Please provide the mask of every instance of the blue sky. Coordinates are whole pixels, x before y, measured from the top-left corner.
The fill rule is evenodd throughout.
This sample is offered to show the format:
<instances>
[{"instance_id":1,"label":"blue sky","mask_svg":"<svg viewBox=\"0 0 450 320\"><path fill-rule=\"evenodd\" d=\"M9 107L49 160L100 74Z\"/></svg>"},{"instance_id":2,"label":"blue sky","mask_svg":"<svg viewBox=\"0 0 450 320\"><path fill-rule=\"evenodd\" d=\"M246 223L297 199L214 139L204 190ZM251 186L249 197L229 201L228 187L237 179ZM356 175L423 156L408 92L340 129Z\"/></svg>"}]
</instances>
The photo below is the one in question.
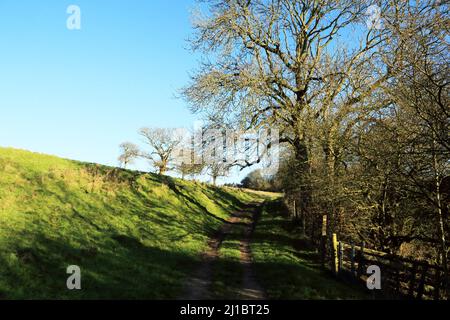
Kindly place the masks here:
<instances>
[{"instance_id":1,"label":"blue sky","mask_svg":"<svg viewBox=\"0 0 450 320\"><path fill-rule=\"evenodd\" d=\"M187 39L193 32L190 21L192 11L196 4L194 0L167 1L163 0L0 0L0 146L20 148L67 158L117 166L118 146L123 141L141 142L136 130L144 126L155 127L192 127L196 117L189 112L185 101L176 98L177 91L188 83L189 73L195 69L200 57L187 50ZM66 23L69 16L66 11L69 5L78 5L81 10L81 30L67 30ZM222 181L239 181L251 170L246 170ZM143 170L150 169L146 163L139 163L136 168Z\"/></svg>"},{"instance_id":2,"label":"blue sky","mask_svg":"<svg viewBox=\"0 0 450 320\"><path fill-rule=\"evenodd\" d=\"M194 1L134 0L79 0L65 1L43 0L1 0L0 8L0 146L8 146L61 156L67 158L113 165L117 165L118 145L125 140L140 142L136 132L141 126L174 127L192 126L195 118L188 110L185 101L175 98L176 92L188 82L188 73L196 67L198 57L187 49L187 39L191 33L190 14L195 5ZM73 3L81 8L81 30L70 30L66 29L67 7Z\"/></svg>"}]
</instances>

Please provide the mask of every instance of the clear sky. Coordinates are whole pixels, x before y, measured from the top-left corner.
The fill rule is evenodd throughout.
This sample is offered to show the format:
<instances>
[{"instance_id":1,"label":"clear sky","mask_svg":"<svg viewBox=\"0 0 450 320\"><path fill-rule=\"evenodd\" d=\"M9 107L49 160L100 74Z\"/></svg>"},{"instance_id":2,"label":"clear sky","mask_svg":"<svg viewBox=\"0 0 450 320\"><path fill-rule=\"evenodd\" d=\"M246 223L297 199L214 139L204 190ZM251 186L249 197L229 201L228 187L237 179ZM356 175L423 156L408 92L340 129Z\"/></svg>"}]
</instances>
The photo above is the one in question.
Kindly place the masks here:
<instances>
[{"instance_id":1,"label":"clear sky","mask_svg":"<svg viewBox=\"0 0 450 320\"><path fill-rule=\"evenodd\" d=\"M136 132L142 126L169 127L192 127L195 118L188 110L185 102L175 97L178 90L188 82L188 73L196 67L198 57L188 50L186 40L191 33L190 14L195 4L193 0L168 1L162 0L85 0L57 1L51 0L0 0L0 146L7 146L56 155L67 158L113 165L117 165L118 145L125 140L136 142L141 141ZM68 6L74 4L81 8L81 30L69 30L66 26Z\"/></svg>"}]
</instances>

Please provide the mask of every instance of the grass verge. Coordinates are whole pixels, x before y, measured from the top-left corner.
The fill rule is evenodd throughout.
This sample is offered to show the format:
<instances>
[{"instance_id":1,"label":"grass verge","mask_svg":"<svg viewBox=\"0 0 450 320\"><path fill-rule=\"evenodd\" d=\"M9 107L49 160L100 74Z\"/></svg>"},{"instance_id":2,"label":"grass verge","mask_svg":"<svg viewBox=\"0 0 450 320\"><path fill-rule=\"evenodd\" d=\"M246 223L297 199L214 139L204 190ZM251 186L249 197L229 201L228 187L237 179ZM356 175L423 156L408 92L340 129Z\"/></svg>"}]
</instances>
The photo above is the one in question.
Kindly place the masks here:
<instances>
[{"instance_id":1,"label":"grass verge","mask_svg":"<svg viewBox=\"0 0 450 320\"><path fill-rule=\"evenodd\" d=\"M266 203L252 238L251 246L254 260L254 271L260 283L266 290L269 299L298 299L302 300L311 299L370 299L370 295L359 287L339 281L333 277L326 271L322 270L318 261L318 256L314 249L308 247L307 242L303 240L289 228L290 220L285 214L282 199Z\"/></svg>"}]
</instances>

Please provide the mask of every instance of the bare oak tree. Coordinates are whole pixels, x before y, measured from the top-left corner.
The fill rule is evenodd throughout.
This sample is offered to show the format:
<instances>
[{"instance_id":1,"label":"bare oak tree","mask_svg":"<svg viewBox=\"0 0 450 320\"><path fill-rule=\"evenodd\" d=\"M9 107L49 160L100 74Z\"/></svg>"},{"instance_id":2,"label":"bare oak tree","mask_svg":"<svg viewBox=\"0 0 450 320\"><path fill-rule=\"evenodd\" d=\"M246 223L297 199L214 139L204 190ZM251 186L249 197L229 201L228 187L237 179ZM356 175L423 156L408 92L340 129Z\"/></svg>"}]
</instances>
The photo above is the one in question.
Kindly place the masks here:
<instances>
[{"instance_id":1,"label":"bare oak tree","mask_svg":"<svg viewBox=\"0 0 450 320\"><path fill-rule=\"evenodd\" d=\"M121 151L121 153L118 159L121 166L125 168L130 164L133 163L134 160L140 156L140 151L138 146L130 142L124 142L119 146Z\"/></svg>"},{"instance_id":2,"label":"bare oak tree","mask_svg":"<svg viewBox=\"0 0 450 320\"><path fill-rule=\"evenodd\" d=\"M217 179L221 177L225 177L228 176L230 169L230 165L224 162L213 162L207 165L206 166L207 170L207 174L211 177L213 185L217 185Z\"/></svg>"},{"instance_id":3,"label":"bare oak tree","mask_svg":"<svg viewBox=\"0 0 450 320\"><path fill-rule=\"evenodd\" d=\"M143 128L139 130L139 134L145 139L145 143L149 145L151 148L150 152L141 153L142 157L150 161L153 166L158 169L158 174L165 174L170 168L169 166L172 159L173 152L178 145L182 140L180 133L176 130L164 128Z\"/></svg>"},{"instance_id":4,"label":"bare oak tree","mask_svg":"<svg viewBox=\"0 0 450 320\"><path fill-rule=\"evenodd\" d=\"M349 48L342 45L353 26L364 22L364 14L368 6L367 1L342 0L307 1L293 0L230 0L207 0L209 10L207 14L198 18L195 24L196 34L191 42L194 50L202 51L207 56L200 69L192 78L191 84L183 90L184 97L191 103L193 112L204 112L210 121L238 128L252 129L275 126L280 130L280 142L288 143L292 148L301 174L299 184L304 210L310 198L308 177L309 171L308 126L319 117L328 119L332 113L335 120L344 122L346 113L354 112L360 106L360 102L381 84L388 76L388 71L371 68L374 64L374 51L386 38L386 33L380 30L363 28L351 39L355 42ZM330 158L335 155L333 140L328 140L325 147ZM338 128L330 125L327 131L331 138Z\"/></svg>"}]
</instances>

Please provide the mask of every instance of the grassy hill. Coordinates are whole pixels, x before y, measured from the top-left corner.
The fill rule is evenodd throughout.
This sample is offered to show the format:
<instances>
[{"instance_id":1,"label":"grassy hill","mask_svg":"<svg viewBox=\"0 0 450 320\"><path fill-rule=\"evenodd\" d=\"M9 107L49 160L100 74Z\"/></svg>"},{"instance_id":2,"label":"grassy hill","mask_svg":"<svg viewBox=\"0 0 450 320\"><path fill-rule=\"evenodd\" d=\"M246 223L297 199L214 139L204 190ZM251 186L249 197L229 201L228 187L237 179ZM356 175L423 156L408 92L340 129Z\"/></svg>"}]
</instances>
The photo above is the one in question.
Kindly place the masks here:
<instances>
[{"instance_id":1,"label":"grassy hill","mask_svg":"<svg viewBox=\"0 0 450 320\"><path fill-rule=\"evenodd\" d=\"M182 289L184 279L188 277L198 260L209 234L215 230L230 213L247 203L261 200L262 195L229 188L218 188L204 184L73 161L19 150L0 148L0 299L33 298L53 299L80 298L137 298L150 299L178 297ZM70 265L80 265L82 276L82 290L69 291L66 287L66 268Z\"/></svg>"}]
</instances>

